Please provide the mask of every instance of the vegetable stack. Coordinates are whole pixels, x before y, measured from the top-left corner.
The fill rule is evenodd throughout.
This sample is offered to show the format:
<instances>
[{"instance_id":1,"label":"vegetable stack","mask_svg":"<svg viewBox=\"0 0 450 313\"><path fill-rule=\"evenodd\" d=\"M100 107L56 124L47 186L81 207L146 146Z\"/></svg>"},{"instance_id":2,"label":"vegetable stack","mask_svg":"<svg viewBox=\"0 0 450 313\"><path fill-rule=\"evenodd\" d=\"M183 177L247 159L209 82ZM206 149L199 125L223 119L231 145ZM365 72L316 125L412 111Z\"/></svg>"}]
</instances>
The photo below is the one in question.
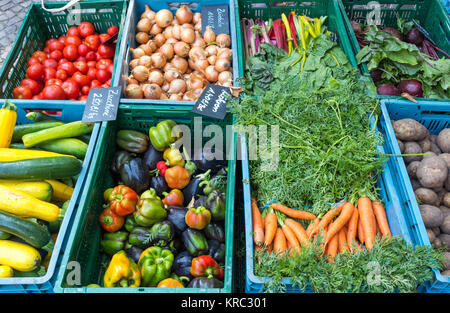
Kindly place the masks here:
<instances>
[{"instance_id":1,"label":"vegetable stack","mask_svg":"<svg viewBox=\"0 0 450 313\"><path fill-rule=\"evenodd\" d=\"M74 186L83 164L82 160L86 153L90 135L94 125L79 122L63 123L56 119L41 112L32 112L27 115L31 123L16 125L16 107L7 100L0 112L0 126L3 130L0 135L0 141L2 145L0 149L0 265L9 270L2 270L2 277L35 277L44 275L50 259L55 240L72 196Z\"/></svg>"},{"instance_id":2,"label":"vegetable stack","mask_svg":"<svg viewBox=\"0 0 450 313\"><path fill-rule=\"evenodd\" d=\"M104 191L104 208L99 217L99 222L103 230L100 252L109 261L103 283L103 287L216 288L223 288L225 253L225 216L227 169L224 161L213 158L202 150L193 152L196 157L192 161L185 147L181 150L175 146L179 137L172 136L173 131L180 126L172 120L163 120L149 129L148 133L125 129L119 130L116 135L117 150L111 164L111 170L118 184Z\"/></svg>"}]
</instances>

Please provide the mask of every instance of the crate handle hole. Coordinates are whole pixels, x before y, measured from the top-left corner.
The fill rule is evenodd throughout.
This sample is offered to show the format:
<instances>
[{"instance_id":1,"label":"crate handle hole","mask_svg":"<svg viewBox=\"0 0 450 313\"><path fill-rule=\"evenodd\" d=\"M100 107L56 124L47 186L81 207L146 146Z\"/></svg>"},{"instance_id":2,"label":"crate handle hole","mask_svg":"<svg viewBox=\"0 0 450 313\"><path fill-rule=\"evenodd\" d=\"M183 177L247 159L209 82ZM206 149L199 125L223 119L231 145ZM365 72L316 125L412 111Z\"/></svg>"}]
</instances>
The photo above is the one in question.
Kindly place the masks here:
<instances>
[{"instance_id":1,"label":"crate handle hole","mask_svg":"<svg viewBox=\"0 0 450 313\"><path fill-rule=\"evenodd\" d=\"M35 112L41 112L48 115L52 115L61 116L62 114L62 110L60 109L50 109L50 112L49 109L29 109L25 111L28 113Z\"/></svg>"},{"instance_id":2,"label":"crate handle hole","mask_svg":"<svg viewBox=\"0 0 450 313\"><path fill-rule=\"evenodd\" d=\"M198 6L198 3L196 2L168 2L167 5L168 5L170 9L177 9L183 6L184 5L190 9L192 10L196 10Z\"/></svg>"}]
</instances>

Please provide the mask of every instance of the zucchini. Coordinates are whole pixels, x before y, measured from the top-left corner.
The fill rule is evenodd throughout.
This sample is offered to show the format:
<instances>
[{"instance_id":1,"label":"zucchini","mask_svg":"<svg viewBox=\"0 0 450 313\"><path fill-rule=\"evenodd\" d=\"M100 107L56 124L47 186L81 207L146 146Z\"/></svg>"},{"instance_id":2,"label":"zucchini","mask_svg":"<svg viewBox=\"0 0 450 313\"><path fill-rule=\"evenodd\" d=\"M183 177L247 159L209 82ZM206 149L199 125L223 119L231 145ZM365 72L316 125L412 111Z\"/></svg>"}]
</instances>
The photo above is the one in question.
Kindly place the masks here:
<instances>
[{"instance_id":1,"label":"zucchini","mask_svg":"<svg viewBox=\"0 0 450 313\"><path fill-rule=\"evenodd\" d=\"M13 271L14 273L13 277L40 277L45 275L46 274L46 270L44 266L40 266L35 269L31 271L25 272L23 272L15 270Z\"/></svg>"},{"instance_id":2,"label":"zucchini","mask_svg":"<svg viewBox=\"0 0 450 313\"><path fill-rule=\"evenodd\" d=\"M22 143L11 143L9 147L9 148L14 149L26 149L25 145Z\"/></svg>"},{"instance_id":3,"label":"zucchini","mask_svg":"<svg viewBox=\"0 0 450 313\"><path fill-rule=\"evenodd\" d=\"M74 157L68 156L58 156L56 157L51 157L30 159L7 162L0 162L0 179L36 180L56 179L67 178L77 175L82 171L82 162Z\"/></svg>"},{"instance_id":4,"label":"zucchini","mask_svg":"<svg viewBox=\"0 0 450 313\"><path fill-rule=\"evenodd\" d=\"M69 207L70 201L71 200L65 201L60 210L58 221L50 222L48 226L48 231L49 229L50 233L56 233L58 232L60 228L66 212L68 207Z\"/></svg>"},{"instance_id":5,"label":"zucchini","mask_svg":"<svg viewBox=\"0 0 450 313\"><path fill-rule=\"evenodd\" d=\"M0 231L0 240L2 240L7 239L11 237L11 234L3 231Z\"/></svg>"},{"instance_id":6,"label":"zucchini","mask_svg":"<svg viewBox=\"0 0 450 313\"><path fill-rule=\"evenodd\" d=\"M88 133L92 132L95 123L84 123L81 121L76 121L59 126L27 134L22 137L22 140L26 147L32 147L46 141L57 139L77 137Z\"/></svg>"},{"instance_id":7,"label":"zucchini","mask_svg":"<svg viewBox=\"0 0 450 313\"><path fill-rule=\"evenodd\" d=\"M82 135L76 138L82 141L87 144L89 144L91 138L91 134L84 134L86 135Z\"/></svg>"},{"instance_id":8,"label":"zucchini","mask_svg":"<svg viewBox=\"0 0 450 313\"><path fill-rule=\"evenodd\" d=\"M26 114L26 117L30 120L36 122L60 122L59 120L54 117L41 112L30 112Z\"/></svg>"},{"instance_id":9,"label":"zucchini","mask_svg":"<svg viewBox=\"0 0 450 313\"><path fill-rule=\"evenodd\" d=\"M0 185L0 210L6 212L20 216L40 219L48 222L55 221L59 218L59 214L60 208L54 204L39 200L27 194L5 186Z\"/></svg>"},{"instance_id":10,"label":"zucchini","mask_svg":"<svg viewBox=\"0 0 450 313\"><path fill-rule=\"evenodd\" d=\"M13 134L11 143L21 142L24 135L35 132L63 125L63 123L58 121L56 122L45 122L33 123L16 125Z\"/></svg>"},{"instance_id":11,"label":"zucchini","mask_svg":"<svg viewBox=\"0 0 450 313\"><path fill-rule=\"evenodd\" d=\"M10 180L6 180L0 179L0 184L11 188L15 190L21 191L40 200L48 202L52 201L53 195L53 186L49 182L43 181L30 181Z\"/></svg>"},{"instance_id":12,"label":"zucchini","mask_svg":"<svg viewBox=\"0 0 450 313\"><path fill-rule=\"evenodd\" d=\"M46 182L50 184L53 190L52 198L53 202L60 202L58 201L64 202L70 200L72 196L74 189L74 188L56 180L46 180Z\"/></svg>"},{"instance_id":13,"label":"zucchini","mask_svg":"<svg viewBox=\"0 0 450 313\"><path fill-rule=\"evenodd\" d=\"M38 251L34 248L29 245L13 241L7 240L0 240L0 264L9 266L16 270L25 272L32 271L40 265L41 261L41 257Z\"/></svg>"},{"instance_id":14,"label":"zucchini","mask_svg":"<svg viewBox=\"0 0 450 313\"><path fill-rule=\"evenodd\" d=\"M0 265L0 278L2 278L13 277L14 273L14 271L10 266L6 265Z\"/></svg>"},{"instance_id":15,"label":"zucchini","mask_svg":"<svg viewBox=\"0 0 450 313\"><path fill-rule=\"evenodd\" d=\"M0 148L0 162L6 162L23 160L28 159L42 158L53 157L63 156L68 157L73 157L70 155L66 155L48 151L35 150L29 149L18 149L4 148Z\"/></svg>"},{"instance_id":16,"label":"zucchini","mask_svg":"<svg viewBox=\"0 0 450 313\"><path fill-rule=\"evenodd\" d=\"M88 149L88 144L87 144L80 140L75 138L63 138L61 139L57 139L43 142L38 145L38 147L44 150L67 155L72 155L80 159L84 159Z\"/></svg>"},{"instance_id":17,"label":"zucchini","mask_svg":"<svg viewBox=\"0 0 450 313\"><path fill-rule=\"evenodd\" d=\"M22 239L27 243L36 248L41 248L47 251L52 251L54 244L50 233L46 227L17 216L15 215L0 211L0 230L7 232L16 236Z\"/></svg>"}]
</instances>

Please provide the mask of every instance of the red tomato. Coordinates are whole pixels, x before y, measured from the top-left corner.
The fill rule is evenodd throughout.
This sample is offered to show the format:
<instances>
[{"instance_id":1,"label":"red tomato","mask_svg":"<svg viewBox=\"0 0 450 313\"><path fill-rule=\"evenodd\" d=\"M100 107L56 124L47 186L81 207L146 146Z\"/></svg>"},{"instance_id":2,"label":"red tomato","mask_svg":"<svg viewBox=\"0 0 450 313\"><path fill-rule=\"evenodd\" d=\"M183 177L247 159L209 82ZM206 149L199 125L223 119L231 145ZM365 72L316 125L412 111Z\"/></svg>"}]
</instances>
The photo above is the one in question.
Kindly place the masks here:
<instances>
[{"instance_id":1,"label":"red tomato","mask_svg":"<svg viewBox=\"0 0 450 313\"><path fill-rule=\"evenodd\" d=\"M45 83L45 87L52 85L55 85L62 86L63 82L62 80L56 78L52 78L48 80Z\"/></svg>"},{"instance_id":2,"label":"red tomato","mask_svg":"<svg viewBox=\"0 0 450 313\"><path fill-rule=\"evenodd\" d=\"M45 67L41 64L40 63L36 63L27 68L26 73L29 78L34 79L40 79L44 72Z\"/></svg>"},{"instance_id":3,"label":"red tomato","mask_svg":"<svg viewBox=\"0 0 450 313\"><path fill-rule=\"evenodd\" d=\"M32 64L41 63L39 59L35 57L30 57L27 62L27 67L31 66Z\"/></svg>"},{"instance_id":4,"label":"red tomato","mask_svg":"<svg viewBox=\"0 0 450 313\"><path fill-rule=\"evenodd\" d=\"M32 100L43 100L42 95L40 94L36 94L38 95L34 95L32 98Z\"/></svg>"},{"instance_id":5,"label":"red tomato","mask_svg":"<svg viewBox=\"0 0 450 313\"><path fill-rule=\"evenodd\" d=\"M57 61L59 61L63 58L63 54L62 51L58 50L55 50L51 52L50 51L49 58L53 59Z\"/></svg>"},{"instance_id":6,"label":"red tomato","mask_svg":"<svg viewBox=\"0 0 450 313\"><path fill-rule=\"evenodd\" d=\"M88 95L90 90L90 87L88 86L83 86L81 90L81 93L84 95Z\"/></svg>"},{"instance_id":7,"label":"red tomato","mask_svg":"<svg viewBox=\"0 0 450 313\"><path fill-rule=\"evenodd\" d=\"M108 28L107 33L111 36L112 36L119 32L119 30L118 26L112 26Z\"/></svg>"},{"instance_id":8,"label":"red tomato","mask_svg":"<svg viewBox=\"0 0 450 313\"><path fill-rule=\"evenodd\" d=\"M104 83L109 79L111 78L111 74L107 70L103 69L98 69L96 74L97 80L98 80L102 83Z\"/></svg>"},{"instance_id":9,"label":"red tomato","mask_svg":"<svg viewBox=\"0 0 450 313\"><path fill-rule=\"evenodd\" d=\"M78 46L78 54L81 56L86 56L89 51L91 51L89 47L86 44L82 43Z\"/></svg>"},{"instance_id":10,"label":"red tomato","mask_svg":"<svg viewBox=\"0 0 450 313\"><path fill-rule=\"evenodd\" d=\"M93 24L89 22L83 22L78 26L78 30L79 32L82 37L86 37L95 33L95 29Z\"/></svg>"},{"instance_id":11,"label":"red tomato","mask_svg":"<svg viewBox=\"0 0 450 313\"><path fill-rule=\"evenodd\" d=\"M79 27L73 26L69 28L67 32L67 36L80 36L80 34L78 28Z\"/></svg>"},{"instance_id":12,"label":"red tomato","mask_svg":"<svg viewBox=\"0 0 450 313\"><path fill-rule=\"evenodd\" d=\"M47 59L41 64L45 67L51 67L56 69L58 65L58 63L55 59L49 58L51 59Z\"/></svg>"},{"instance_id":13,"label":"red tomato","mask_svg":"<svg viewBox=\"0 0 450 313\"><path fill-rule=\"evenodd\" d=\"M51 45L49 44L56 41L58 40L55 38L50 38L52 39L48 39L45 44L47 46Z\"/></svg>"},{"instance_id":14,"label":"red tomato","mask_svg":"<svg viewBox=\"0 0 450 313\"><path fill-rule=\"evenodd\" d=\"M59 69L65 70L68 75L68 76L72 76L76 71L76 68L73 63L68 61L68 62L63 63L58 66L58 70Z\"/></svg>"},{"instance_id":15,"label":"red tomato","mask_svg":"<svg viewBox=\"0 0 450 313\"><path fill-rule=\"evenodd\" d=\"M63 49L63 53L64 57L71 61L72 61L78 58L78 50L77 46L73 45L74 44L69 44Z\"/></svg>"},{"instance_id":16,"label":"red tomato","mask_svg":"<svg viewBox=\"0 0 450 313\"><path fill-rule=\"evenodd\" d=\"M107 87L111 87L111 82L112 82L110 78L105 84L109 86Z\"/></svg>"},{"instance_id":17,"label":"red tomato","mask_svg":"<svg viewBox=\"0 0 450 313\"><path fill-rule=\"evenodd\" d=\"M99 61L101 58L102 60L102 58L98 51L96 53L95 51L96 57L96 61Z\"/></svg>"},{"instance_id":18,"label":"red tomato","mask_svg":"<svg viewBox=\"0 0 450 313\"><path fill-rule=\"evenodd\" d=\"M96 76L97 70L95 67L89 67L88 72L87 70L87 75L91 81L94 80L96 80Z\"/></svg>"},{"instance_id":19,"label":"red tomato","mask_svg":"<svg viewBox=\"0 0 450 313\"><path fill-rule=\"evenodd\" d=\"M32 95L37 95L42 89L42 85L35 80L27 78L21 81L20 86L25 86L31 89Z\"/></svg>"},{"instance_id":20,"label":"red tomato","mask_svg":"<svg viewBox=\"0 0 450 313\"><path fill-rule=\"evenodd\" d=\"M96 52L92 51L89 51L86 55L86 57L85 55L87 61L96 61Z\"/></svg>"},{"instance_id":21,"label":"red tomato","mask_svg":"<svg viewBox=\"0 0 450 313\"><path fill-rule=\"evenodd\" d=\"M65 92L63 88L61 86L57 85L47 85L43 90L42 95L44 99L51 100L65 100L66 98Z\"/></svg>"},{"instance_id":22,"label":"red tomato","mask_svg":"<svg viewBox=\"0 0 450 313\"><path fill-rule=\"evenodd\" d=\"M111 36L109 34L103 33L99 35L100 42L103 43L108 40Z\"/></svg>"},{"instance_id":23,"label":"red tomato","mask_svg":"<svg viewBox=\"0 0 450 313\"><path fill-rule=\"evenodd\" d=\"M29 87L25 86L17 86L13 91L13 97L16 99L31 99L33 95L31 90Z\"/></svg>"},{"instance_id":24,"label":"red tomato","mask_svg":"<svg viewBox=\"0 0 450 313\"><path fill-rule=\"evenodd\" d=\"M79 97L78 100L79 101L87 101L88 95L83 95Z\"/></svg>"},{"instance_id":25,"label":"red tomato","mask_svg":"<svg viewBox=\"0 0 450 313\"><path fill-rule=\"evenodd\" d=\"M66 36L60 36L58 39L58 41L62 43L63 44L65 44L65 40Z\"/></svg>"},{"instance_id":26,"label":"red tomato","mask_svg":"<svg viewBox=\"0 0 450 313\"><path fill-rule=\"evenodd\" d=\"M96 79L92 80L90 85L90 89L100 88L102 84L101 82Z\"/></svg>"},{"instance_id":27,"label":"red tomato","mask_svg":"<svg viewBox=\"0 0 450 313\"><path fill-rule=\"evenodd\" d=\"M94 61L87 61L87 64L89 68L96 68L96 63L98 62Z\"/></svg>"},{"instance_id":28,"label":"red tomato","mask_svg":"<svg viewBox=\"0 0 450 313\"><path fill-rule=\"evenodd\" d=\"M55 76L55 78L59 79L63 81L67 80L68 76L67 72L65 70L61 69L57 69Z\"/></svg>"},{"instance_id":29,"label":"red tomato","mask_svg":"<svg viewBox=\"0 0 450 313\"><path fill-rule=\"evenodd\" d=\"M78 47L80 44L81 46L82 40L79 38L81 37L75 36L67 36L65 40L65 44L66 46L70 44L72 44Z\"/></svg>"},{"instance_id":30,"label":"red tomato","mask_svg":"<svg viewBox=\"0 0 450 313\"><path fill-rule=\"evenodd\" d=\"M87 62L86 58L84 56L80 56L75 60L75 62L84 61L82 62Z\"/></svg>"},{"instance_id":31,"label":"red tomato","mask_svg":"<svg viewBox=\"0 0 450 313\"><path fill-rule=\"evenodd\" d=\"M81 86L86 86L90 84L90 80L87 75L85 75L80 72L76 72L72 77L72 79L76 82Z\"/></svg>"},{"instance_id":32,"label":"red tomato","mask_svg":"<svg viewBox=\"0 0 450 313\"><path fill-rule=\"evenodd\" d=\"M47 67L45 68L44 69L43 80L46 81L50 79L52 79L56 77L56 69L51 67Z\"/></svg>"},{"instance_id":33,"label":"red tomato","mask_svg":"<svg viewBox=\"0 0 450 313\"><path fill-rule=\"evenodd\" d=\"M83 74L87 74L88 70L88 66L86 62L84 61L75 61L73 63L76 69Z\"/></svg>"},{"instance_id":34,"label":"red tomato","mask_svg":"<svg viewBox=\"0 0 450 313\"><path fill-rule=\"evenodd\" d=\"M44 52L47 54L49 54L51 51L49 47L48 46L44 48L43 51Z\"/></svg>"},{"instance_id":35,"label":"red tomato","mask_svg":"<svg viewBox=\"0 0 450 313\"><path fill-rule=\"evenodd\" d=\"M65 58L63 58L58 61L58 65L68 62L71 62Z\"/></svg>"},{"instance_id":36,"label":"red tomato","mask_svg":"<svg viewBox=\"0 0 450 313\"><path fill-rule=\"evenodd\" d=\"M47 53L46 53L42 51L35 51L32 55L32 57L38 58L41 63L46 59L48 58L48 57Z\"/></svg>"},{"instance_id":37,"label":"red tomato","mask_svg":"<svg viewBox=\"0 0 450 313\"><path fill-rule=\"evenodd\" d=\"M64 49L65 45L59 41L55 40L56 41L51 42L48 47L49 47L50 51L60 50L61 52Z\"/></svg>"},{"instance_id":38,"label":"red tomato","mask_svg":"<svg viewBox=\"0 0 450 313\"><path fill-rule=\"evenodd\" d=\"M108 70L111 74L112 76L114 68L114 64L112 63L108 66Z\"/></svg>"},{"instance_id":39,"label":"red tomato","mask_svg":"<svg viewBox=\"0 0 450 313\"><path fill-rule=\"evenodd\" d=\"M62 88L63 88L67 98L76 98L78 97L80 92L80 88L78 84L74 81L71 79L69 79L62 84Z\"/></svg>"},{"instance_id":40,"label":"red tomato","mask_svg":"<svg viewBox=\"0 0 450 313\"><path fill-rule=\"evenodd\" d=\"M114 50L110 45L103 45L103 44L99 46L98 51L98 52L102 58L113 58L114 56L115 51Z\"/></svg>"},{"instance_id":41,"label":"red tomato","mask_svg":"<svg viewBox=\"0 0 450 313\"><path fill-rule=\"evenodd\" d=\"M113 64L112 60L108 59L101 59L97 61L96 68L98 69L102 69L107 70L110 65Z\"/></svg>"},{"instance_id":42,"label":"red tomato","mask_svg":"<svg viewBox=\"0 0 450 313\"><path fill-rule=\"evenodd\" d=\"M101 44L100 39L98 35L90 35L85 38L84 42L91 50L96 51L100 45Z\"/></svg>"}]
</instances>

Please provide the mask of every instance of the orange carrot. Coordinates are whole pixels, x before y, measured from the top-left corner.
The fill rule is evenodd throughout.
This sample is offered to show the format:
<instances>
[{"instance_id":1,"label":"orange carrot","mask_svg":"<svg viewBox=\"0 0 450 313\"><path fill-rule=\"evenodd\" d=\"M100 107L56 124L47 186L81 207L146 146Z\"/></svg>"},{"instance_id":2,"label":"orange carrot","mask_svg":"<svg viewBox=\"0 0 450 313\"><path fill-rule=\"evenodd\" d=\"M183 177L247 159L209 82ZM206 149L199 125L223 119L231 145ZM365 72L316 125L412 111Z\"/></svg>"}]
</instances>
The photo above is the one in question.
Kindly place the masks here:
<instances>
[{"instance_id":1,"label":"orange carrot","mask_svg":"<svg viewBox=\"0 0 450 313\"><path fill-rule=\"evenodd\" d=\"M277 227L277 218L274 212L268 212L266 216L265 217L265 231L264 236L265 234L264 243L267 247L271 244L274 239L276 233Z\"/></svg>"},{"instance_id":2,"label":"orange carrot","mask_svg":"<svg viewBox=\"0 0 450 313\"><path fill-rule=\"evenodd\" d=\"M292 219L288 218L286 218L284 222L284 223L292 229L295 234L296 237L301 244L302 245L307 245L309 242L309 240L305 230L302 225L298 222Z\"/></svg>"},{"instance_id":3,"label":"orange carrot","mask_svg":"<svg viewBox=\"0 0 450 313\"><path fill-rule=\"evenodd\" d=\"M293 253L300 253L300 244L293 230L288 226L284 223L283 223L281 228L286 238L287 242L289 242L292 248L291 248L293 251Z\"/></svg>"},{"instance_id":4,"label":"orange carrot","mask_svg":"<svg viewBox=\"0 0 450 313\"><path fill-rule=\"evenodd\" d=\"M358 223L358 227L357 231L358 235L358 238L361 243L364 243L364 232L361 221L361 218L359 218ZM359 212L359 208L358 211L358 216L360 215Z\"/></svg>"},{"instance_id":5,"label":"orange carrot","mask_svg":"<svg viewBox=\"0 0 450 313\"><path fill-rule=\"evenodd\" d=\"M342 211L343 205L338 205L330 210L325 214L317 225L311 231L308 237L310 238L318 233L321 229L326 227L331 221L334 217L338 215Z\"/></svg>"},{"instance_id":6,"label":"orange carrot","mask_svg":"<svg viewBox=\"0 0 450 313\"><path fill-rule=\"evenodd\" d=\"M308 238L310 238L309 236L312 230L316 227L317 227L317 226L320 221L319 217L318 219L317 217L314 221L309 224L306 230L306 235L307 233Z\"/></svg>"},{"instance_id":7,"label":"orange carrot","mask_svg":"<svg viewBox=\"0 0 450 313\"><path fill-rule=\"evenodd\" d=\"M358 207L361 220L362 227L364 231L365 246L369 252L373 247L375 230L372 228L374 227L373 222L373 216L372 201L367 197L361 197L358 201Z\"/></svg>"},{"instance_id":8,"label":"orange carrot","mask_svg":"<svg viewBox=\"0 0 450 313\"><path fill-rule=\"evenodd\" d=\"M357 209L354 209L353 214L348 224L348 229L346 237L347 243L351 251L353 250L354 243L355 243L358 225L359 218L359 214Z\"/></svg>"},{"instance_id":9,"label":"orange carrot","mask_svg":"<svg viewBox=\"0 0 450 313\"><path fill-rule=\"evenodd\" d=\"M339 249L339 253L343 253L345 251L350 251L349 246L347 242L347 229L345 226L339 231L338 235Z\"/></svg>"},{"instance_id":10,"label":"orange carrot","mask_svg":"<svg viewBox=\"0 0 450 313\"><path fill-rule=\"evenodd\" d=\"M271 254L273 250L273 242L268 246L267 250L269 254Z\"/></svg>"},{"instance_id":11,"label":"orange carrot","mask_svg":"<svg viewBox=\"0 0 450 313\"><path fill-rule=\"evenodd\" d=\"M383 237L386 236L391 239L391 233L390 228L388 223L384 206L378 201L374 201L372 205L374 213L375 216L381 233Z\"/></svg>"},{"instance_id":12,"label":"orange carrot","mask_svg":"<svg viewBox=\"0 0 450 313\"><path fill-rule=\"evenodd\" d=\"M346 225L351 218L353 214L353 212L355 208L352 202L347 202L343 207L342 211L336 220L329 226L326 237L325 238L325 246L329 241L330 239L337 235L340 230Z\"/></svg>"},{"instance_id":13,"label":"orange carrot","mask_svg":"<svg viewBox=\"0 0 450 313\"><path fill-rule=\"evenodd\" d=\"M261 213L259 210L256 199L254 198L253 197L251 201L252 205L252 211L253 231L253 235L254 243L259 246L263 244L264 242L264 225L262 220Z\"/></svg>"},{"instance_id":14,"label":"orange carrot","mask_svg":"<svg viewBox=\"0 0 450 313\"><path fill-rule=\"evenodd\" d=\"M312 213L300 210L297 210L290 208L278 203L272 203L271 206L272 208L285 214L293 218L301 219L306 220L312 220L316 219L316 216Z\"/></svg>"},{"instance_id":15,"label":"orange carrot","mask_svg":"<svg viewBox=\"0 0 450 313\"><path fill-rule=\"evenodd\" d=\"M328 261L334 263L334 258L336 257L338 249L339 242L338 240L338 236L336 235L330 239L330 242L327 248L327 252L326 253L328 256Z\"/></svg>"},{"instance_id":16,"label":"orange carrot","mask_svg":"<svg viewBox=\"0 0 450 313\"><path fill-rule=\"evenodd\" d=\"M281 228L277 227L275 236L273 242L273 252L280 255L287 249L287 242L284 233Z\"/></svg>"}]
</instances>

